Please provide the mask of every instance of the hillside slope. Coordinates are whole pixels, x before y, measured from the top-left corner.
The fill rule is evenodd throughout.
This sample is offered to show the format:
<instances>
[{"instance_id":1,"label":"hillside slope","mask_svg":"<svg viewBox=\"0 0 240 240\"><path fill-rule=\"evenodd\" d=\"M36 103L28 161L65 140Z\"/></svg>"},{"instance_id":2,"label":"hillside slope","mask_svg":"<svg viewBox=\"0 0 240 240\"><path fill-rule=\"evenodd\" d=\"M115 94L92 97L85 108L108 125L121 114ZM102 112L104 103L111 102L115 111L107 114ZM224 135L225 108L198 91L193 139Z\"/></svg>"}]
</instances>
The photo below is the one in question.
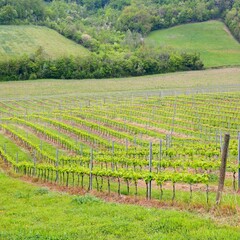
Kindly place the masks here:
<instances>
[{"instance_id":1,"label":"hillside slope","mask_svg":"<svg viewBox=\"0 0 240 240\"><path fill-rule=\"evenodd\" d=\"M147 94L155 93L158 95L160 91L170 91L178 90L183 92L190 89L202 89L208 91L212 89L222 89L226 90L233 89L237 90L240 89L240 68L227 68L223 69L210 69L203 71L182 72L165 74L139 77L122 78L81 80L82 81L72 80L67 81L63 80L51 79L27 81L17 81L0 82L0 99L11 99L31 97L43 97L62 95L75 95L77 96L87 94L93 94L105 96L112 95L127 96L132 93Z\"/></svg>"},{"instance_id":2,"label":"hillside slope","mask_svg":"<svg viewBox=\"0 0 240 240\"><path fill-rule=\"evenodd\" d=\"M165 210L127 205L110 203L106 203L91 196L72 196L50 191L46 188L36 187L23 183L18 180L9 178L0 171L0 200L1 204L0 211L1 220L0 229L0 239L8 240L13 239L24 240L29 239L39 239L43 240L48 239L89 239L113 239L173 239L215 239L220 235L222 239L232 236L227 239L238 239L239 232L237 228L217 225L205 217L201 217L195 214L172 210Z\"/></svg>"},{"instance_id":3,"label":"hillside slope","mask_svg":"<svg viewBox=\"0 0 240 240\"><path fill-rule=\"evenodd\" d=\"M167 46L172 47L176 49L184 51L188 51L199 52L204 63L206 67L214 67L227 66L240 65L240 45L232 36L228 31L226 27L222 22L218 21L208 21L208 22L188 24L175 27L168 29L151 32L146 39L146 44L155 44L163 46Z\"/></svg>"},{"instance_id":4,"label":"hillside slope","mask_svg":"<svg viewBox=\"0 0 240 240\"><path fill-rule=\"evenodd\" d=\"M33 54L41 47L46 55L51 58L57 58L61 56L81 56L88 55L89 51L80 45L66 38L59 34L55 31L45 27L33 26L8 26L0 26L0 60L5 60L9 58L14 58L20 56L24 54L29 55Z\"/></svg>"}]
</instances>

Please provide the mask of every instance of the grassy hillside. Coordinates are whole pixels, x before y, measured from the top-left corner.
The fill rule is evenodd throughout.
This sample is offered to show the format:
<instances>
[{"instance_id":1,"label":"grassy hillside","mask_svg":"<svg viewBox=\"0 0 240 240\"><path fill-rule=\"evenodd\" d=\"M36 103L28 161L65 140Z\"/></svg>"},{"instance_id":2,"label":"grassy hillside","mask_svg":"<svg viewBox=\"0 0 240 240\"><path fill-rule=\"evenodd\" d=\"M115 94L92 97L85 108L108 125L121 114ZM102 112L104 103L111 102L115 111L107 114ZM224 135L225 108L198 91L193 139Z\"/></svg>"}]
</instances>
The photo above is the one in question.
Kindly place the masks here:
<instances>
[{"instance_id":1,"label":"grassy hillside","mask_svg":"<svg viewBox=\"0 0 240 240\"><path fill-rule=\"evenodd\" d=\"M239 229L226 226L218 226L206 218L201 218L193 214L171 210L159 210L134 206L110 203L106 203L96 198L89 196L83 197L71 196L64 194L49 191L45 188L34 187L14 179L9 178L0 172L0 180L1 184L0 193L0 215L1 219L0 230L0 239L8 240L13 239L23 240L32 239L86 239L144 239L238 239L239 233Z\"/></svg>"},{"instance_id":2,"label":"grassy hillside","mask_svg":"<svg viewBox=\"0 0 240 240\"><path fill-rule=\"evenodd\" d=\"M212 67L227 66L240 65L240 45L232 36L229 32L225 25L221 22L217 21L210 21L206 22L182 25L168 29L164 30L155 31L150 34L146 39L146 44L157 44L161 46L168 46L184 51L190 50L194 52L199 52L203 61L204 61L205 67Z\"/></svg>"},{"instance_id":3,"label":"grassy hillside","mask_svg":"<svg viewBox=\"0 0 240 240\"><path fill-rule=\"evenodd\" d=\"M72 41L67 39L53 30L49 29L45 27L33 26L0 26L0 59L13 58L25 54L29 55L34 54L40 46L50 58L56 58L60 56L70 56L68 55L79 56L89 54L88 50Z\"/></svg>"}]
</instances>

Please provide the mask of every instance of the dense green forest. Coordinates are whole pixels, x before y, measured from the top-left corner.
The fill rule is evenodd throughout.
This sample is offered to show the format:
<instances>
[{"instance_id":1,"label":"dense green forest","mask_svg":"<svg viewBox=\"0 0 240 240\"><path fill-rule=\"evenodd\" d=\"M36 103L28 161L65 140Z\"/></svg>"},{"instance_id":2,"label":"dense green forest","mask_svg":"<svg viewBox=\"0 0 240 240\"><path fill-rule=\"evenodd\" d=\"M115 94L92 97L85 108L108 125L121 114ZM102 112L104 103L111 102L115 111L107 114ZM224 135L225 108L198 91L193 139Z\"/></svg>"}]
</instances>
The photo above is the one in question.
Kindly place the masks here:
<instances>
[{"instance_id":1,"label":"dense green forest","mask_svg":"<svg viewBox=\"0 0 240 240\"><path fill-rule=\"evenodd\" d=\"M199 22L214 19L222 19L226 24L236 39L240 40L240 0L137 0L49 0L45 1L41 0L0 0L0 24L13 24L17 25L28 24L44 25L57 31L66 37L73 40L87 48L93 53L91 57L83 63L90 60L94 74L59 74L64 78L71 78L74 76L83 78L88 77L108 77L149 74L173 71L195 69L201 69L203 65L198 54L179 53L171 49L163 49L155 46L147 47L144 44L144 37L153 30L166 28L180 24L192 22ZM23 70L18 67L27 62L24 56L22 60L11 61L7 66L15 66L12 73L16 75L14 79L18 78L41 77L52 77L52 73L48 75L40 73L40 71L29 73L35 67L25 67L31 69L25 74L20 74ZM50 65L55 65L54 61L49 60L43 64L38 61L35 65L44 65L46 69L51 69ZM75 59L61 59L62 63L71 62L81 62ZM80 63L72 69L82 69L82 63ZM28 62L32 62L40 58L28 59ZM7 63L1 63L2 66Z\"/></svg>"}]
</instances>

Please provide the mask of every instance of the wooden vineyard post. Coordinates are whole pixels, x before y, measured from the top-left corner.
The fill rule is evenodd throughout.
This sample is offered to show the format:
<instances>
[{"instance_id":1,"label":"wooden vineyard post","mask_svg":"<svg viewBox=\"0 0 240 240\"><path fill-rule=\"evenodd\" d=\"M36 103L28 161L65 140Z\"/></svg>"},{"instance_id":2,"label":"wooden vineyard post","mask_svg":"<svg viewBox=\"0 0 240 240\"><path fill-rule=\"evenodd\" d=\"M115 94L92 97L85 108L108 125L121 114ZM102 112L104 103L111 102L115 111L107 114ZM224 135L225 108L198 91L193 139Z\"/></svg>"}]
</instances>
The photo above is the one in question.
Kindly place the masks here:
<instances>
[{"instance_id":1,"label":"wooden vineyard post","mask_svg":"<svg viewBox=\"0 0 240 240\"><path fill-rule=\"evenodd\" d=\"M218 146L218 133L216 129L215 137L216 147Z\"/></svg>"},{"instance_id":2,"label":"wooden vineyard post","mask_svg":"<svg viewBox=\"0 0 240 240\"><path fill-rule=\"evenodd\" d=\"M149 173L153 172L152 171L152 142L150 142L149 149ZM151 198L152 187L152 183L151 179L148 183L148 187L147 198L149 201Z\"/></svg>"},{"instance_id":3,"label":"wooden vineyard post","mask_svg":"<svg viewBox=\"0 0 240 240\"><path fill-rule=\"evenodd\" d=\"M34 165L33 176L37 175L36 174L36 151L35 149L33 159Z\"/></svg>"},{"instance_id":4,"label":"wooden vineyard post","mask_svg":"<svg viewBox=\"0 0 240 240\"><path fill-rule=\"evenodd\" d=\"M128 150L128 139L126 139L126 153Z\"/></svg>"},{"instance_id":5,"label":"wooden vineyard post","mask_svg":"<svg viewBox=\"0 0 240 240\"><path fill-rule=\"evenodd\" d=\"M220 131L220 150L221 154L223 150L222 137L222 131Z\"/></svg>"},{"instance_id":6,"label":"wooden vineyard post","mask_svg":"<svg viewBox=\"0 0 240 240\"><path fill-rule=\"evenodd\" d=\"M162 139L160 139L159 142L159 161L157 171L158 173L161 169L161 165L162 155Z\"/></svg>"},{"instance_id":7,"label":"wooden vineyard post","mask_svg":"<svg viewBox=\"0 0 240 240\"><path fill-rule=\"evenodd\" d=\"M42 152L43 148L43 143L41 139L40 144L40 149Z\"/></svg>"},{"instance_id":8,"label":"wooden vineyard post","mask_svg":"<svg viewBox=\"0 0 240 240\"><path fill-rule=\"evenodd\" d=\"M230 135L229 134L225 134L224 140L224 144L223 148L221 164L220 171L219 181L217 193L216 199L216 203L217 205L220 204L221 199L224 186L225 177L226 173L226 168L228 152L230 137Z\"/></svg>"},{"instance_id":9,"label":"wooden vineyard post","mask_svg":"<svg viewBox=\"0 0 240 240\"><path fill-rule=\"evenodd\" d=\"M89 166L90 170L89 179L89 191L93 190L92 189L92 182L93 178L92 174L93 164L93 149L91 148L90 158L90 162Z\"/></svg>"},{"instance_id":10,"label":"wooden vineyard post","mask_svg":"<svg viewBox=\"0 0 240 240\"><path fill-rule=\"evenodd\" d=\"M240 161L240 131L238 134L238 192L240 189L240 167L239 169Z\"/></svg>"},{"instance_id":11,"label":"wooden vineyard post","mask_svg":"<svg viewBox=\"0 0 240 240\"><path fill-rule=\"evenodd\" d=\"M5 155L7 151L6 150L6 144L4 142L4 144L3 148ZM7 160L8 159L4 158L5 164L8 164Z\"/></svg>"},{"instance_id":12,"label":"wooden vineyard post","mask_svg":"<svg viewBox=\"0 0 240 240\"><path fill-rule=\"evenodd\" d=\"M80 144L80 155L83 156L83 146L84 145Z\"/></svg>"},{"instance_id":13,"label":"wooden vineyard post","mask_svg":"<svg viewBox=\"0 0 240 240\"><path fill-rule=\"evenodd\" d=\"M56 164L55 162L56 170L56 177L55 182L59 181L58 180L58 176L59 178L58 173L58 167L59 163L58 158L59 153L57 148L56 150Z\"/></svg>"},{"instance_id":14,"label":"wooden vineyard post","mask_svg":"<svg viewBox=\"0 0 240 240\"><path fill-rule=\"evenodd\" d=\"M16 164L18 164L18 152L16 152ZM20 171L19 170L18 166L17 168L16 166L16 172Z\"/></svg>"},{"instance_id":15,"label":"wooden vineyard post","mask_svg":"<svg viewBox=\"0 0 240 240\"><path fill-rule=\"evenodd\" d=\"M112 156L114 156L115 148L115 143L116 142L112 141ZM113 172L115 168L114 162L113 160L111 164L112 170Z\"/></svg>"},{"instance_id":16,"label":"wooden vineyard post","mask_svg":"<svg viewBox=\"0 0 240 240\"><path fill-rule=\"evenodd\" d=\"M168 150L168 133L166 136L166 150Z\"/></svg>"},{"instance_id":17,"label":"wooden vineyard post","mask_svg":"<svg viewBox=\"0 0 240 240\"><path fill-rule=\"evenodd\" d=\"M176 116L177 104L177 98L175 98L174 109L174 114L172 119L172 123L171 130L169 138L169 145L172 146L172 136L174 131L175 121Z\"/></svg>"}]
</instances>

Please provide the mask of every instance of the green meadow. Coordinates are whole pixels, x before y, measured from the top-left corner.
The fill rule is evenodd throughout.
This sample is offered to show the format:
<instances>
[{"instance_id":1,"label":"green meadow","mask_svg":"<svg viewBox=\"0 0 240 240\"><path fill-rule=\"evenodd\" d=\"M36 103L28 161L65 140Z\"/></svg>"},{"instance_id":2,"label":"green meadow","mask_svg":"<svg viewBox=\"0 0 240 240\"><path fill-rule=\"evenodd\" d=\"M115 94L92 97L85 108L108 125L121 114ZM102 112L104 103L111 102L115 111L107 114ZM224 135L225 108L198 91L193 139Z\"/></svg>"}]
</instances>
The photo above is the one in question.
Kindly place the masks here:
<instances>
[{"instance_id":1,"label":"green meadow","mask_svg":"<svg viewBox=\"0 0 240 240\"><path fill-rule=\"evenodd\" d=\"M240 45L233 37L229 32L226 26L222 22L218 21L209 21L207 22L186 24L163 30L153 31L146 39L146 44L171 47L178 50L185 51L190 51L200 53L201 58L203 61L206 68L228 66L235 66L240 65Z\"/></svg>"},{"instance_id":2,"label":"green meadow","mask_svg":"<svg viewBox=\"0 0 240 240\"><path fill-rule=\"evenodd\" d=\"M84 94L97 95L101 94L105 96L115 94L122 95L134 93L143 93L173 90L187 91L189 89L204 89L209 91L220 88L227 91L230 87L234 91L240 88L240 68L225 68L223 69L210 69L202 71L196 71L173 73L136 77L112 79L106 79L76 80L38 80L20 81L0 82L0 97L6 99L15 98L36 97L40 97L63 95L75 95Z\"/></svg>"},{"instance_id":3,"label":"green meadow","mask_svg":"<svg viewBox=\"0 0 240 240\"><path fill-rule=\"evenodd\" d=\"M37 187L22 182L17 179L10 178L1 172L0 175L0 182L1 186L0 191L0 239L7 240L54 239L58 240L77 239L82 239L86 240L91 239L105 240L122 239L159 239L190 239L208 240L215 239L239 239L240 233L238 228L217 224L212 222L209 217L175 210L167 210L114 203L108 203L90 195L80 196L69 195L65 193L55 192L48 190L47 188Z\"/></svg>"},{"instance_id":4,"label":"green meadow","mask_svg":"<svg viewBox=\"0 0 240 240\"><path fill-rule=\"evenodd\" d=\"M66 56L84 56L89 54L89 51L80 45L64 37L55 31L45 27L35 26L10 26L0 26L0 60L4 60L17 57L24 55L30 56L34 54L40 47L46 56L50 58L56 58Z\"/></svg>"}]
</instances>

